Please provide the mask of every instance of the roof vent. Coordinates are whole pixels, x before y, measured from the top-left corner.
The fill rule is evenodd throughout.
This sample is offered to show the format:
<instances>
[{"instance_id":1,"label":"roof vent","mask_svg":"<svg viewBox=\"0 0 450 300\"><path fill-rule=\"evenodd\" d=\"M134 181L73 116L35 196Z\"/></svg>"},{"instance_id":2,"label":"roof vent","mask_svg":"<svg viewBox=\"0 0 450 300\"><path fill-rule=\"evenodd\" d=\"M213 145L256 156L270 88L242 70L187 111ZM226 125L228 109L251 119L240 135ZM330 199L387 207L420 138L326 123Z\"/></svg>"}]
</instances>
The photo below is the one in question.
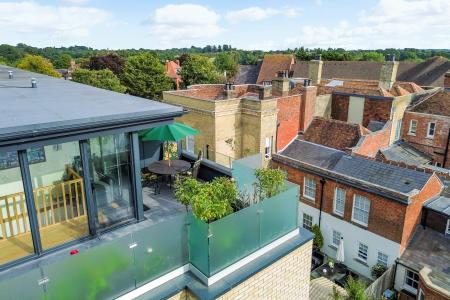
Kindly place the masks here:
<instances>
[{"instance_id":1,"label":"roof vent","mask_svg":"<svg viewBox=\"0 0 450 300\"><path fill-rule=\"evenodd\" d=\"M322 55L320 54L319 54L315 56L315 60L321 61L321 59Z\"/></svg>"},{"instance_id":2,"label":"roof vent","mask_svg":"<svg viewBox=\"0 0 450 300\"><path fill-rule=\"evenodd\" d=\"M385 61L395 61L395 54L388 54L386 55L385 56Z\"/></svg>"},{"instance_id":3,"label":"roof vent","mask_svg":"<svg viewBox=\"0 0 450 300\"><path fill-rule=\"evenodd\" d=\"M407 185L409 185L411 182L408 180L404 180L404 184Z\"/></svg>"},{"instance_id":4,"label":"roof vent","mask_svg":"<svg viewBox=\"0 0 450 300\"><path fill-rule=\"evenodd\" d=\"M37 82L36 78L31 78L31 87L33 88L37 88Z\"/></svg>"},{"instance_id":5,"label":"roof vent","mask_svg":"<svg viewBox=\"0 0 450 300\"><path fill-rule=\"evenodd\" d=\"M9 77L8 75L9 79L13 79L14 78L13 71L9 71Z\"/></svg>"}]
</instances>

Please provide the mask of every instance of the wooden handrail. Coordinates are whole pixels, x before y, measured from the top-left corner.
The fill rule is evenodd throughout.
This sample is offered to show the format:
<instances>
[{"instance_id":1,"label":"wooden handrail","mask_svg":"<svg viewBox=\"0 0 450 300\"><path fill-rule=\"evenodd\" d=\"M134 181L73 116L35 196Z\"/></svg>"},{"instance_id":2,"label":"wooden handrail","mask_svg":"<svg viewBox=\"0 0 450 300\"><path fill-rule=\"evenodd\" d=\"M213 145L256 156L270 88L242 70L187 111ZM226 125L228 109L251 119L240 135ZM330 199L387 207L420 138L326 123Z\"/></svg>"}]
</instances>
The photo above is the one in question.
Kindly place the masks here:
<instances>
[{"instance_id":1,"label":"wooden handrail","mask_svg":"<svg viewBox=\"0 0 450 300\"><path fill-rule=\"evenodd\" d=\"M87 215L85 202L85 198L83 178L79 178L33 189L34 199L38 222L40 228L51 226L56 224L70 221ZM28 214L25 203L25 194L22 192L10 194L11 195L0 196L0 229L1 235L0 240L9 238L29 232L30 228L28 221Z\"/></svg>"}]
</instances>

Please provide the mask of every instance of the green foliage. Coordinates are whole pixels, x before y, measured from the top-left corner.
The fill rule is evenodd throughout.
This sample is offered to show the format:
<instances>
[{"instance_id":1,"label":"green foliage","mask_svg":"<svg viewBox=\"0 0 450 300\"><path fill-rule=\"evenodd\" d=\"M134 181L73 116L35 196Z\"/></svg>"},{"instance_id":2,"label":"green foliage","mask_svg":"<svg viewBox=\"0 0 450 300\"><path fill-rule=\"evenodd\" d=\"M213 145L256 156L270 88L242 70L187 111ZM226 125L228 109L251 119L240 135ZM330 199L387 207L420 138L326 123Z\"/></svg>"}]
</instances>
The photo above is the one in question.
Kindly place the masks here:
<instances>
[{"instance_id":1,"label":"green foliage","mask_svg":"<svg viewBox=\"0 0 450 300\"><path fill-rule=\"evenodd\" d=\"M259 196L259 200L261 200L272 197L280 193L285 187L286 173L279 169L264 168L260 168L255 170L255 175L257 179L256 186L256 192Z\"/></svg>"},{"instance_id":2,"label":"green foliage","mask_svg":"<svg viewBox=\"0 0 450 300\"><path fill-rule=\"evenodd\" d=\"M201 183L197 180L193 178L177 178L176 182L175 183L175 196L179 202L186 206L186 210L190 204L191 206L191 201L201 188Z\"/></svg>"},{"instance_id":3,"label":"green foliage","mask_svg":"<svg viewBox=\"0 0 450 300\"><path fill-rule=\"evenodd\" d=\"M122 77L121 76L122 82L127 88L128 93L133 95L151 99L160 99L162 95L162 91L174 89L174 85L173 81L165 75L165 68L156 55L151 53L143 53L129 57L125 64Z\"/></svg>"},{"instance_id":4,"label":"green foliage","mask_svg":"<svg viewBox=\"0 0 450 300\"><path fill-rule=\"evenodd\" d=\"M219 72L226 72L227 78L228 79L234 78L238 71L238 60L237 53L233 52L224 52L217 54L215 58L214 63Z\"/></svg>"},{"instance_id":5,"label":"green foliage","mask_svg":"<svg viewBox=\"0 0 450 300\"><path fill-rule=\"evenodd\" d=\"M73 81L89 85L100 88L114 91L124 93L127 89L122 85L121 85L120 81L117 76L114 75L112 71L106 69L97 71L91 71L84 69L78 69L73 72L71 76Z\"/></svg>"},{"instance_id":6,"label":"green foliage","mask_svg":"<svg viewBox=\"0 0 450 300\"><path fill-rule=\"evenodd\" d=\"M368 52L363 54L361 60L366 61L370 61L383 62L384 60L384 56L382 53L374 52Z\"/></svg>"},{"instance_id":7,"label":"green foliage","mask_svg":"<svg viewBox=\"0 0 450 300\"><path fill-rule=\"evenodd\" d=\"M376 263L376 264L372 266L371 270L371 274L374 278L378 278L383 275L386 270L387 270L386 266L380 263Z\"/></svg>"},{"instance_id":8,"label":"green foliage","mask_svg":"<svg viewBox=\"0 0 450 300\"><path fill-rule=\"evenodd\" d=\"M60 69L67 69L71 66L70 65L72 58L70 55L66 54L62 54L53 59L52 62L55 68Z\"/></svg>"},{"instance_id":9,"label":"green foliage","mask_svg":"<svg viewBox=\"0 0 450 300\"><path fill-rule=\"evenodd\" d=\"M184 87L195 84L203 84L220 83L222 80L216 68L209 58L199 55L188 55L188 56L181 69L180 74L182 78Z\"/></svg>"},{"instance_id":10,"label":"green foliage","mask_svg":"<svg viewBox=\"0 0 450 300\"><path fill-rule=\"evenodd\" d=\"M60 74L54 69L52 64L46 59L40 56L36 55L26 55L25 57L21 59L17 65L18 68L30 71L47 75L55 77L60 77Z\"/></svg>"},{"instance_id":11,"label":"green foliage","mask_svg":"<svg viewBox=\"0 0 450 300\"><path fill-rule=\"evenodd\" d=\"M317 249L321 249L323 245L324 242L322 233L321 232L320 227L316 224L315 223L312 227L311 231L313 232L314 236L313 243L313 247Z\"/></svg>"},{"instance_id":12,"label":"green foliage","mask_svg":"<svg viewBox=\"0 0 450 300\"><path fill-rule=\"evenodd\" d=\"M0 47L0 57L3 57L8 64L13 64L22 58L23 58L24 55L22 51L16 47L5 44L1 44Z\"/></svg>"},{"instance_id":13,"label":"green foliage","mask_svg":"<svg viewBox=\"0 0 450 300\"><path fill-rule=\"evenodd\" d=\"M348 295L343 299L348 300L369 300L369 298L365 293L366 285L363 281L359 280L355 280L350 276L345 286L345 290L346 290Z\"/></svg>"}]
</instances>

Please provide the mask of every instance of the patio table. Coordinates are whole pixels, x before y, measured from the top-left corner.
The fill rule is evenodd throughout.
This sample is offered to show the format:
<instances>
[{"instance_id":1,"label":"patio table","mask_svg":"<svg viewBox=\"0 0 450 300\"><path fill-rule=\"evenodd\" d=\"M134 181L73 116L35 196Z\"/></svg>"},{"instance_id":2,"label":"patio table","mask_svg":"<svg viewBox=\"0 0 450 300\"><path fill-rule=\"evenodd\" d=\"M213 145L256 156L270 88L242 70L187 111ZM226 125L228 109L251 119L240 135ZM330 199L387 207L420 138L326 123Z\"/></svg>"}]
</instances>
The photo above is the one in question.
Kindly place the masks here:
<instances>
[{"instance_id":1,"label":"patio table","mask_svg":"<svg viewBox=\"0 0 450 300\"><path fill-rule=\"evenodd\" d=\"M191 168L191 164L189 162L182 160L177 160L179 159L175 160L171 160L169 166L169 161L167 160L163 160L155 162L151 164L147 167L148 171L159 175L176 175L180 173L184 172Z\"/></svg>"}]
</instances>

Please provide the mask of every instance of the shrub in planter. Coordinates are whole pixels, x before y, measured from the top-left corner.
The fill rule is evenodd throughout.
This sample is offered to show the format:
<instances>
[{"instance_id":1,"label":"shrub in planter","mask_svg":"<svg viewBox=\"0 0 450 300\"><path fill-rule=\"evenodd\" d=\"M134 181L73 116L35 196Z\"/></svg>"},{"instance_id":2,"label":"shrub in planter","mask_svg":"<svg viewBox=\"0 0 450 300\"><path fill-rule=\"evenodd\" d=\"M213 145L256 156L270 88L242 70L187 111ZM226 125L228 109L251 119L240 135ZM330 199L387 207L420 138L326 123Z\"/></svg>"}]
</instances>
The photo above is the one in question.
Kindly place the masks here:
<instances>
[{"instance_id":1,"label":"shrub in planter","mask_svg":"<svg viewBox=\"0 0 450 300\"><path fill-rule=\"evenodd\" d=\"M285 187L286 173L279 169L264 168L260 168L255 170L255 174L257 181L255 184L255 191L257 195L258 199L256 200L262 200L276 195L283 191Z\"/></svg>"},{"instance_id":2,"label":"shrub in planter","mask_svg":"<svg viewBox=\"0 0 450 300\"><path fill-rule=\"evenodd\" d=\"M197 193L201 187L201 183L197 180L193 178L177 178L176 182L175 183L175 196L179 202L186 206L186 210L188 210L188 206L191 205L191 202L193 198Z\"/></svg>"},{"instance_id":3,"label":"shrub in planter","mask_svg":"<svg viewBox=\"0 0 450 300\"><path fill-rule=\"evenodd\" d=\"M314 233L313 246L313 247L317 249L321 249L323 245L323 236L320 230L320 227L316 224L315 223L312 227L311 231Z\"/></svg>"},{"instance_id":4,"label":"shrub in planter","mask_svg":"<svg viewBox=\"0 0 450 300\"><path fill-rule=\"evenodd\" d=\"M378 263L374 265L373 265L371 269L371 274L374 278L378 278L384 274L384 272L388 269L382 264Z\"/></svg>"}]
</instances>

